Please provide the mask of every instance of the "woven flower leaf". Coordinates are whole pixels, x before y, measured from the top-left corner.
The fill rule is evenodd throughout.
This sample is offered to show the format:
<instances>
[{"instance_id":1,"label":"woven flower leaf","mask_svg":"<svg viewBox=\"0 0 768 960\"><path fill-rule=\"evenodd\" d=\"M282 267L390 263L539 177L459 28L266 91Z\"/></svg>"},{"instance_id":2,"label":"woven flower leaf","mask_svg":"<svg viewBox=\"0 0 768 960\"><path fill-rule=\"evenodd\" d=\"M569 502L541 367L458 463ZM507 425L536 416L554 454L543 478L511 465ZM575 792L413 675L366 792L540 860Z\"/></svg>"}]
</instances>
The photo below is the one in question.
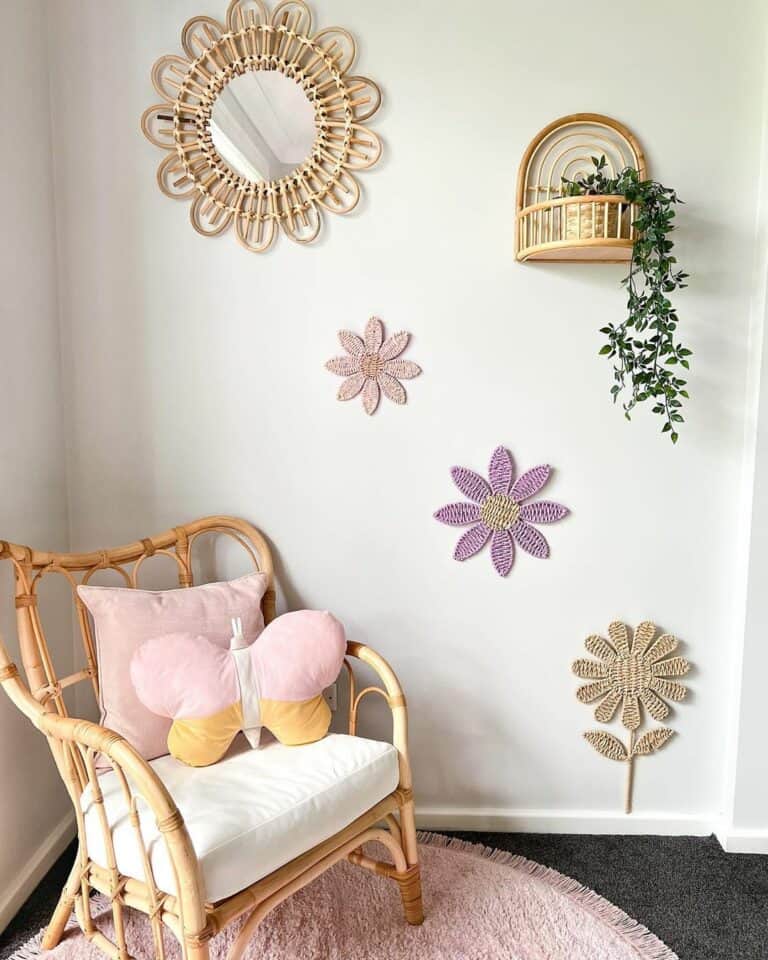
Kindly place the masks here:
<instances>
[{"instance_id":1,"label":"woven flower leaf","mask_svg":"<svg viewBox=\"0 0 768 960\"><path fill-rule=\"evenodd\" d=\"M673 736L675 731L669 728L655 728L643 734L637 741L632 752L634 756L649 755L660 749Z\"/></svg>"},{"instance_id":2,"label":"woven flower leaf","mask_svg":"<svg viewBox=\"0 0 768 960\"><path fill-rule=\"evenodd\" d=\"M588 731L584 733L584 737L594 748L599 753L606 758L618 761L627 761L628 757L625 747L617 737L609 733L602 731Z\"/></svg>"}]
</instances>

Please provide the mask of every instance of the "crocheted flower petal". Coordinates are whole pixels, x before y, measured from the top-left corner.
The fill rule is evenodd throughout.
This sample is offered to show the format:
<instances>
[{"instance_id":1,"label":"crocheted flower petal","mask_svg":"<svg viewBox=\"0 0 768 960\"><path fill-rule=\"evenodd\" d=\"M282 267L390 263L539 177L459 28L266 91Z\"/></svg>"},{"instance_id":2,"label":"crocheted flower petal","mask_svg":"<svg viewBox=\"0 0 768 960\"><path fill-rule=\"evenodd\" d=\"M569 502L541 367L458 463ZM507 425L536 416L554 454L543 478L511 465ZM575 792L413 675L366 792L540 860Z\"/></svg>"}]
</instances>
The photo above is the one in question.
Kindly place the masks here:
<instances>
[{"instance_id":1,"label":"crocheted flower petal","mask_svg":"<svg viewBox=\"0 0 768 960\"><path fill-rule=\"evenodd\" d=\"M364 355L365 349L362 339L350 331L342 330L338 332L339 340L343 348L353 357L360 358Z\"/></svg>"},{"instance_id":2,"label":"crocheted flower petal","mask_svg":"<svg viewBox=\"0 0 768 960\"><path fill-rule=\"evenodd\" d=\"M537 493L546 483L551 473L551 467L547 465L540 465L529 470L519 477L512 488L511 493L512 498L519 502L527 499Z\"/></svg>"},{"instance_id":3,"label":"crocheted flower petal","mask_svg":"<svg viewBox=\"0 0 768 960\"><path fill-rule=\"evenodd\" d=\"M579 687L576 693L577 698L580 702L585 703L591 702L610 690L611 686L609 681L604 679Z\"/></svg>"},{"instance_id":4,"label":"crocheted flower petal","mask_svg":"<svg viewBox=\"0 0 768 960\"><path fill-rule=\"evenodd\" d=\"M525 521L536 523L553 523L563 518L569 514L569 510L564 506L553 501L541 500L527 504L523 504L521 508L520 515Z\"/></svg>"},{"instance_id":5,"label":"crocheted flower petal","mask_svg":"<svg viewBox=\"0 0 768 960\"><path fill-rule=\"evenodd\" d=\"M489 468L489 478L491 489L493 493L499 493L508 494L510 489L514 472L514 468L509 451L504 446L499 446L494 451L491 458Z\"/></svg>"},{"instance_id":6,"label":"crocheted flower petal","mask_svg":"<svg viewBox=\"0 0 768 960\"><path fill-rule=\"evenodd\" d=\"M485 479L475 472L465 468L455 466L451 470L451 475L454 482L461 492L471 500L477 503L480 503L491 494L491 489Z\"/></svg>"},{"instance_id":7,"label":"crocheted flower petal","mask_svg":"<svg viewBox=\"0 0 768 960\"><path fill-rule=\"evenodd\" d=\"M633 694L625 694L623 704L621 721L625 728L629 730L635 730L640 726L641 720L638 698L638 696Z\"/></svg>"},{"instance_id":8,"label":"crocheted flower petal","mask_svg":"<svg viewBox=\"0 0 768 960\"><path fill-rule=\"evenodd\" d=\"M385 395L393 402L397 404L405 404L407 399L406 392L402 385L392 376L387 373L380 371L377 378L378 383Z\"/></svg>"},{"instance_id":9,"label":"crocheted flower petal","mask_svg":"<svg viewBox=\"0 0 768 960\"><path fill-rule=\"evenodd\" d=\"M513 565L515 552L512 538L508 530L501 530L494 532L491 545L491 556L493 564L498 574L503 577L508 575Z\"/></svg>"},{"instance_id":10,"label":"crocheted flower petal","mask_svg":"<svg viewBox=\"0 0 768 960\"><path fill-rule=\"evenodd\" d=\"M614 647L620 656L629 656L630 650L628 631L626 625L620 621L614 621L609 625L608 630L610 639Z\"/></svg>"},{"instance_id":11,"label":"crocheted flower petal","mask_svg":"<svg viewBox=\"0 0 768 960\"><path fill-rule=\"evenodd\" d=\"M681 676L687 673L690 669L690 664L684 657L674 657L669 659L656 662L651 669L653 675L659 677L672 677Z\"/></svg>"},{"instance_id":12,"label":"crocheted flower petal","mask_svg":"<svg viewBox=\"0 0 768 960\"><path fill-rule=\"evenodd\" d=\"M607 668L605 664L585 658L576 660L572 665L572 672L581 679L601 679L607 677Z\"/></svg>"},{"instance_id":13,"label":"crocheted flower petal","mask_svg":"<svg viewBox=\"0 0 768 960\"><path fill-rule=\"evenodd\" d=\"M669 714L669 707L652 691L647 689L640 692L640 699L650 715L656 720L660 722L666 719Z\"/></svg>"},{"instance_id":14,"label":"crocheted flower petal","mask_svg":"<svg viewBox=\"0 0 768 960\"><path fill-rule=\"evenodd\" d=\"M550 551L549 545L543 535L533 527L521 520L512 527L512 534L519 545L527 552L533 556L542 559L549 557Z\"/></svg>"},{"instance_id":15,"label":"crocheted flower petal","mask_svg":"<svg viewBox=\"0 0 768 960\"><path fill-rule=\"evenodd\" d=\"M478 523L463 534L457 543L454 551L453 558L459 561L464 561L475 555L480 550L484 547L491 535L491 530L482 523Z\"/></svg>"},{"instance_id":16,"label":"crocheted flower petal","mask_svg":"<svg viewBox=\"0 0 768 960\"><path fill-rule=\"evenodd\" d=\"M351 399L358 395L364 384L366 379L362 373L358 373L351 376L342 383L337 394L337 399L344 401Z\"/></svg>"},{"instance_id":17,"label":"crocheted flower petal","mask_svg":"<svg viewBox=\"0 0 768 960\"><path fill-rule=\"evenodd\" d=\"M653 663L666 656L677 648L678 642L676 638L669 634L663 634L648 650L643 659L648 663Z\"/></svg>"},{"instance_id":18,"label":"crocheted flower petal","mask_svg":"<svg viewBox=\"0 0 768 960\"><path fill-rule=\"evenodd\" d=\"M364 336L365 348L368 353L374 354L378 353L382 345L383 339L383 326L380 320L373 316L367 323Z\"/></svg>"},{"instance_id":19,"label":"crocheted flower petal","mask_svg":"<svg viewBox=\"0 0 768 960\"><path fill-rule=\"evenodd\" d=\"M359 361L349 356L342 357L334 357L325 364L327 370L337 375L348 377L353 375L359 371L360 365Z\"/></svg>"},{"instance_id":20,"label":"crocheted flower petal","mask_svg":"<svg viewBox=\"0 0 768 960\"><path fill-rule=\"evenodd\" d=\"M404 331L400 331L387 339L379 351L379 357L381 361L389 361L400 355L405 349L409 342L410 334Z\"/></svg>"},{"instance_id":21,"label":"crocheted flower petal","mask_svg":"<svg viewBox=\"0 0 768 960\"><path fill-rule=\"evenodd\" d=\"M398 379L412 379L420 375L422 371L418 365L410 361L401 359L394 359L386 362L383 368L385 371Z\"/></svg>"},{"instance_id":22,"label":"crocheted flower petal","mask_svg":"<svg viewBox=\"0 0 768 960\"><path fill-rule=\"evenodd\" d=\"M445 524L457 526L461 526L478 522L480 518L480 509L477 504L462 502L448 504L442 507L433 514L434 518Z\"/></svg>"},{"instance_id":23,"label":"crocheted flower petal","mask_svg":"<svg viewBox=\"0 0 768 960\"><path fill-rule=\"evenodd\" d=\"M656 635L656 627L651 621L643 621L635 627L632 643L632 651L633 655L643 656Z\"/></svg>"},{"instance_id":24,"label":"crocheted flower petal","mask_svg":"<svg viewBox=\"0 0 768 960\"><path fill-rule=\"evenodd\" d=\"M591 635L585 639L585 647L587 651L607 663L611 663L615 660L616 656L615 650L611 646L604 638L598 635Z\"/></svg>"},{"instance_id":25,"label":"crocheted flower petal","mask_svg":"<svg viewBox=\"0 0 768 960\"><path fill-rule=\"evenodd\" d=\"M612 720L622 699L622 695L620 691L616 689L612 689L605 697L597 707L594 713L595 719L603 723L607 723Z\"/></svg>"},{"instance_id":26,"label":"crocheted flower petal","mask_svg":"<svg viewBox=\"0 0 768 960\"><path fill-rule=\"evenodd\" d=\"M651 682L650 687L662 697L668 699L676 701L682 701L687 696L687 689L683 684L673 681L658 678L654 678Z\"/></svg>"},{"instance_id":27,"label":"crocheted flower petal","mask_svg":"<svg viewBox=\"0 0 768 960\"><path fill-rule=\"evenodd\" d=\"M362 396L363 405L365 412L369 415L373 414L379 404L380 396L380 390L377 382L372 379L366 379Z\"/></svg>"}]
</instances>

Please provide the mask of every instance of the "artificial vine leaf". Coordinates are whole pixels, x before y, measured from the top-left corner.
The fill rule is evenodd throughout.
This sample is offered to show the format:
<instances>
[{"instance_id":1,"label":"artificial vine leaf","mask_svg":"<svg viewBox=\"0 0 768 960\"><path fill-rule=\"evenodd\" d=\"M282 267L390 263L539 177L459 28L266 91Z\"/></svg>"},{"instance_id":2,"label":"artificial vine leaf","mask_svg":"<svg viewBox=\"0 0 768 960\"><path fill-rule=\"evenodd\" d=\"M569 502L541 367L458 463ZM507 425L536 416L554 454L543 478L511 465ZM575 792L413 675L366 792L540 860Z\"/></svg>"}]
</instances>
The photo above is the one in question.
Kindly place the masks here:
<instances>
[{"instance_id":1,"label":"artificial vine leaf","mask_svg":"<svg viewBox=\"0 0 768 960\"><path fill-rule=\"evenodd\" d=\"M655 728L643 734L634 745L633 756L649 755L660 749L673 736L675 731L669 728Z\"/></svg>"},{"instance_id":2,"label":"artificial vine leaf","mask_svg":"<svg viewBox=\"0 0 768 960\"><path fill-rule=\"evenodd\" d=\"M681 202L674 191L653 180L641 181L637 170L628 166L615 177L606 176L606 159L593 157L594 172L573 181L564 179L561 190L563 196L598 195L623 195L634 207L637 216L632 225L636 232L629 272L622 282L627 291L627 317L623 322L600 328L608 341L598 352L614 361L614 382L611 391L614 402L624 393L623 407L627 420L636 404L653 401L652 412L663 418L662 432L668 433L673 444L679 440L678 424L683 423L681 398L689 399L685 380L676 374L676 368L690 369L692 351L678 342L675 335L679 319L668 295L687 286L688 275L677 268L670 233L674 228L675 206Z\"/></svg>"},{"instance_id":3,"label":"artificial vine leaf","mask_svg":"<svg viewBox=\"0 0 768 960\"><path fill-rule=\"evenodd\" d=\"M585 732L584 737L593 747L596 751L606 758L618 761L627 761L628 757L626 749L623 743L614 735L600 730Z\"/></svg>"}]
</instances>

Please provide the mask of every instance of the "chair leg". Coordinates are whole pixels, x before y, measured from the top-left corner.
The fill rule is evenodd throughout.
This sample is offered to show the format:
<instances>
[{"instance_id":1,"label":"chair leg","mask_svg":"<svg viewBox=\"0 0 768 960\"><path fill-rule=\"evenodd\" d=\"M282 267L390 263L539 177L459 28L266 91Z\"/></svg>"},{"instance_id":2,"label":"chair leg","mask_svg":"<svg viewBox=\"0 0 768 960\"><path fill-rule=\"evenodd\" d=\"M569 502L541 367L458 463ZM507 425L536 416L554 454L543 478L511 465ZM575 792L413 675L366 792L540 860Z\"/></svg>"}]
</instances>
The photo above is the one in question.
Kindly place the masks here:
<instances>
[{"instance_id":1,"label":"chair leg","mask_svg":"<svg viewBox=\"0 0 768 960\"><path fill-rule=\"evenodd\" d=\"M209 960L209 947L208 943L199 943L192 946L188 941L186 955L187 960Z\"/></svg>"},{"instance_id":2,"label":"chair leg","mask_svg":"<svg viewBox=\"0 0 768 960\"><path fill-rule=\"evenodd\" d=\"M414 814L414 805L411 799L400 808L400 824L402 836L402 844L408 867L406 873L394 876L399 885L406 921L412 925L420 925L424 920L424 916Z\"/></svg>"},{"instance_id":3,"label":"chair leg","mask_svg":"<svg viewBox=\"0 0 768 960\"><path fill-rule=\"evenodd\" d=\"M44 950L53 950L60 942L74 906L75 898L81 887L80 878L80 866L78 857L75 862L44 935L41 943Z\"/></svg>"}]
</instances>

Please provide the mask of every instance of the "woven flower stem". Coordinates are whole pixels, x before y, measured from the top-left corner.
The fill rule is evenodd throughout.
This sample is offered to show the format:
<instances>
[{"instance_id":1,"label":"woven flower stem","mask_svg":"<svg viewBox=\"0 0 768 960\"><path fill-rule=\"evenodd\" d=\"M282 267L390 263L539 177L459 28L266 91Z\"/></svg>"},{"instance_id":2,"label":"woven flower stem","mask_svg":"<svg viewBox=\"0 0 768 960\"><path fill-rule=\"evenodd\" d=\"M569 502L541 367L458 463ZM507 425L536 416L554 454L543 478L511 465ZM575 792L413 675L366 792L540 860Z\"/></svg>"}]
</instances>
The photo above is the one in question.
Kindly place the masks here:
<instances>
[{"instance_id":1,"label":"woven flower stem","mask_svg":"<svg viewBox=\"0 0 768 960\"><path fill-rule=\"evenodd\" d=\"M629 815L632 811L632 801L634 770L634 755L633 757L635 733L630 730L627 746L627 774L625 788L625 813Z\"/></svg>"}]
</instances>

